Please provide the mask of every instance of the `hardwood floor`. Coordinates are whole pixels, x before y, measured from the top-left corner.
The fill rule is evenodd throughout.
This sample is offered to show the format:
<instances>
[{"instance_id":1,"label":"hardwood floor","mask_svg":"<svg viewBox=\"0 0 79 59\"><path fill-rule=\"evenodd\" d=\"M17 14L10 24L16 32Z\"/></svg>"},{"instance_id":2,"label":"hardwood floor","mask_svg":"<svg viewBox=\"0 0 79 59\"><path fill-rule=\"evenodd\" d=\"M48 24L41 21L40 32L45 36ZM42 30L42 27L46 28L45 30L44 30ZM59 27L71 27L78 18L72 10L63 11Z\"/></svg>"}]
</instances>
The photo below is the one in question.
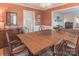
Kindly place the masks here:
<instances>
[{"instance_id":1,"label":"hardwood floor","mask_svg":"<svg viewBox=\"0 0 79 59\"><path fill-rule=\"evenodd\" d=\"M0 51L0 56L3 56L3 48L1 48Z\"/></svg>"}]
</instances>

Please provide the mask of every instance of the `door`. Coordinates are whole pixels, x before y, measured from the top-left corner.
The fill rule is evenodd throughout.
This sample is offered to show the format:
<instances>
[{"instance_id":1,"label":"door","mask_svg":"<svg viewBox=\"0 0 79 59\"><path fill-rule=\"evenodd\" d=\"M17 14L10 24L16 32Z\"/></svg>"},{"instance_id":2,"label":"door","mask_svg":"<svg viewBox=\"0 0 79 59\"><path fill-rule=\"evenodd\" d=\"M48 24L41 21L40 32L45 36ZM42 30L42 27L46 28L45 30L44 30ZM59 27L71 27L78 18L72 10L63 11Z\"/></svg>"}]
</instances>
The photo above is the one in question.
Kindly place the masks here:
<instances>
[{"instance_id":1,"label":"door","mask_svg":"<svg viewBox=\"0 0 79 59\"><path fill-rule=\"evenodd\" d=\"M24 21L23 25L24 29L24 32L28 32L26 31L29 30L29 32L33 32L34 31L35 21L35 12L33 11L24 10L23 12L24 14Z\"/></svg>"}]
</instances>

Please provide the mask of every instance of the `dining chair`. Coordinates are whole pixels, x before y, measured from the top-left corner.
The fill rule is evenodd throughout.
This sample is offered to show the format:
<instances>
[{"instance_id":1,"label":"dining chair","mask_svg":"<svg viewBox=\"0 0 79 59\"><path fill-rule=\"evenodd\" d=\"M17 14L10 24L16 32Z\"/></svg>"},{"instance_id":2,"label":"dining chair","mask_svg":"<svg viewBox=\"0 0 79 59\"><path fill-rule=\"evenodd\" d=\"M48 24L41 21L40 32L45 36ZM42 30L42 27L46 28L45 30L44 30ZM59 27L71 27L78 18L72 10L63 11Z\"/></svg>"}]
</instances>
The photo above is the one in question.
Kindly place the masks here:
<instances>
[{"instance_id":1,"label":"dining chair","mask_svg":"<svg viewBox=\"0 0 79 59\"><path fill-rule=\"evenodd\" d=\"M75 44L71 42L67 41L67 45L66 52L67 54L75 56L73 55L79 55L79 53L76 52L79 52L79 48L77 51L78 46Z\"/></svg>"},{"instance_id":2,"label":"dining chair","mask_svg":"<svg viewBox=\"0 0 79 59\"><path fill-rule=\"evenodd\" d=\"M47 29L42 25L40 26L39 27L39 31Z\"/></svg>"},{"instance_id":3,"label":"dining chair","mask_svg":"<svg viewBox=\"0 0 79 59\"><path fill-rule=\"evenodd\" d=\"M9 42L14 45L11 46L15 47L23 43L21 41L17 36L17 35L14 31L10 30L5 31L8 33L10 39Z\"/></svg>"},{"instance_id":4,"label":"dining chair","mask_svg":"<svg viewBox=\"0 0 79 59\"><path fill-rule=\"evenodd\" d=\"M70 40L69 37L67 41L66 39L67 46L66 49L66 53L70 55L74 55L72 56L77 55L79 55L78 51L79 53L79 37L72 36L72 38Z\"/></svg>"},{"instance_id":5,"label":"dining chair","mask_svg":"<svg viewBox=\"0 0 79 59\"><path fill-rule=\"evenodd\" d=\"M24 27L21 28L21 32L24 33L25 33L29 32L29 28L24 26Z\"/></svg>"},{"instance_id":6,"label":"dining chair","mask_svg":"<svg viewBox=\"0 0 79 59\"><path fill-rule=\"evenodd\" d=\"M65 43L64 39L60 39L54 46L54 55L58 56L62 56L65 55L65 51L66 41Z\"/></svg>"},{"instance_id":7,"label":"dining chair","mask_svg":"<svg viewBox=\"0 0 79 59\"><path fill-rule=\"evenodd\" d=\"M49 46L48 48L46 48L39 52L39 56L53 56L53 52Z\"/></svg>"},{"instance_id":8,"label":"dining chair","mask_svg":"<svg viewBox=\"0 0 79 59\"><path fill-rule=\"evenodd\" d=\"M26 49L25 45L21 43L19 46L13 47L13 45L15 45L13 41L13 44L10 40L9 34L10 33L6 32L6 35L8 48L7 51L8 49L8 55L11 56L25 56L29 55L28 49Z\"/></svg>"}]
</instances>

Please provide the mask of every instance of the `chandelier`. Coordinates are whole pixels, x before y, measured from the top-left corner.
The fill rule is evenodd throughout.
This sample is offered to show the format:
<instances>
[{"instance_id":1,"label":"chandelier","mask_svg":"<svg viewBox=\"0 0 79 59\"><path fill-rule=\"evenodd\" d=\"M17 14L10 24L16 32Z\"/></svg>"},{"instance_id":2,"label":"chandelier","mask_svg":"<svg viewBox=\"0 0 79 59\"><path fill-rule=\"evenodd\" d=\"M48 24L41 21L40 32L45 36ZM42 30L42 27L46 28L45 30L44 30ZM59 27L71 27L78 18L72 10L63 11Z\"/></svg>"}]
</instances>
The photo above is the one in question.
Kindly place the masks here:
<instances>
[{"instance_id":1,"label":"chandelier","mask_svg":"<svg viewBox=\"0 0 79 59\"><path fill-rule=\"evenodd\" d=\"M51 3L44 3L40 4L40 7L44 7L42 8L48 7L54 5Z\"/></svg>"}]
</instances>

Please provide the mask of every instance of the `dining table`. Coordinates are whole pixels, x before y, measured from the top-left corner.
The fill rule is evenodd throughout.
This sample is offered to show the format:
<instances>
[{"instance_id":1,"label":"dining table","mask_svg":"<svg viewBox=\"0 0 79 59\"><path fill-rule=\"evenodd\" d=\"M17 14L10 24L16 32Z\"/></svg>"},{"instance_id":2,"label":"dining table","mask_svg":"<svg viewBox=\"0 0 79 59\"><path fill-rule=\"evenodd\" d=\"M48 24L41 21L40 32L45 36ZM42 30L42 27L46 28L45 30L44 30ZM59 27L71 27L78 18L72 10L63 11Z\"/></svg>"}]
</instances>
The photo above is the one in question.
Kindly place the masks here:
<instances>
[{"instance_id":1,"label":"dining table","mask_svg":"<svg viewBox=\"0 0 79 59\"><path fill-rule=\"evenodd\" d=\"M63 39L65 40L66 39L67 40L69 38L73 38L69 36L68 38L68 33L63 32L65 31L60 31L46 30L40 30L42 31L28 32L30 33L19 34L17 35L19 38L25 45L31 53L32 55L36 55L40 53L40 52L46 48L53 46L59 41Z\"/></svg>"}]
</instances>

